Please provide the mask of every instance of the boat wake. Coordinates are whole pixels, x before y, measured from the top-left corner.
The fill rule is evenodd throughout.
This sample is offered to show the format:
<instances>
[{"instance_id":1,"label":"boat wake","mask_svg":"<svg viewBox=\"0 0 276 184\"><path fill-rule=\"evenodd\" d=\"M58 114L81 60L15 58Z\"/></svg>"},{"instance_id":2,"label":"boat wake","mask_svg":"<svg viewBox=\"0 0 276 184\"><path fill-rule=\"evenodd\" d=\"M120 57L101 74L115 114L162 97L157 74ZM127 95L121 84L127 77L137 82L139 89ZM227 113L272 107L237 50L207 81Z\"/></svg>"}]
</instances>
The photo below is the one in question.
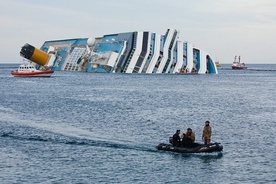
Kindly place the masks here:
<instances>
[{"instance_id":1,"label":"boat wake","mask_svg":"<svg viewBox=\"0 0 276 184\"><path fill-rule=\"evenodd\" d=\"M155 152L157 151L153 145L148 143L144 143L136 142L129 140L116 139L107 137L103 137L103 135L92 132L88 129L84 129L73 126L65 122L57 122L53 120L48 119L46 124L44 119L43 120L38 117L31 117L32 120L28 120L28 117L23 114L19 112L16 112L11 109L1 108L0 106L0 115L1 119L0 128L0 137L5 138L10 138L25 141L47 142L59 144L75 145L82 146L87 146L104 147L118 149L131 149L139 151L146 151Z\"/></svg>"},{"instance_id":2,"label":"boat wake","mask_svg":"<svg viewBox=\"0 0 276 184\"><path fill-rule=\"evenodd\" d=\"M48 135L30 135L29 133L25 134L21 134L16 132L1 132L0 137L5 138L10 138L22 141L47 142L57 144L63 144L81 146L103 147L107 148L122 149L128 149L140 151L154 152L158 152L157 151L153 146L152 148L144 145L134 145L134 143L130 144L130 143L126 144L119 141L114 140L110 141L96 139L94 140L90 138L79 138L71 136L59 135L57 134L53 135L53 133L49 132ZM46 134L45 131L44 134Z\"/></svg>"}]
</instances>

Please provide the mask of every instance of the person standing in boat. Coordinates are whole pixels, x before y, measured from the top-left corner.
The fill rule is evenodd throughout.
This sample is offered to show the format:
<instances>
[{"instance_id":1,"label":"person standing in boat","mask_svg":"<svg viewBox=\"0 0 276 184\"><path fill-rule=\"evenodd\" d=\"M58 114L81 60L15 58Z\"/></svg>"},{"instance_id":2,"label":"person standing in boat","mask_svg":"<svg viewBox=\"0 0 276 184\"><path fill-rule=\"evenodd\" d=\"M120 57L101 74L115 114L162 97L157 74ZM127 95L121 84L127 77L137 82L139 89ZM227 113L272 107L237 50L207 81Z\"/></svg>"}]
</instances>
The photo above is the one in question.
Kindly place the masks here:
<instances>
[{"instance_id":1,"label":"person standing in boat","mask_svg":"<svg viewBox=\"0 0 276 184\"><path fill-rule=\"evenodd\" d=\"M173 146L179 146L180 144L180 130L177 130L175 134L173 136Z\"/></svg>"},{"instance_id":2,"label":"person standing in boat","mask_svg":"<svg viewBox=\"0 0 276 184\"><path fill-rule=\"evenodd\" d=\"M205 125L203 129L202 140L203 140L205 144L210 144L211 140L211 136L212 132L211 126L209 125L210 123L211 122L207 121L206 120Z\"/></svg>"}]
</instances>

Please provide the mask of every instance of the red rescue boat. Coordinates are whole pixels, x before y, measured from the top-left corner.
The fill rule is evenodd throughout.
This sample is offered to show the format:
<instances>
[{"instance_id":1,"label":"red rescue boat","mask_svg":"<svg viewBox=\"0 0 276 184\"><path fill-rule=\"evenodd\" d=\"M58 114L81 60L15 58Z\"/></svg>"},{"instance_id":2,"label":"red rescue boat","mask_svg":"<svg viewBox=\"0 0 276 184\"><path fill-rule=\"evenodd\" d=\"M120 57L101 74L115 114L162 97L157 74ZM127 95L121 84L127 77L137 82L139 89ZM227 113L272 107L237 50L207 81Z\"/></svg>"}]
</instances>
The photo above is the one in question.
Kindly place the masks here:
<instances>
[{"instance_id":1,"label":"red rescue boat","mask_svg":"<svg viewBox=\"0 0 276 184\"><path fill-rule=\"evenodd\" d=\"M11 71L11 74L15 77L50 77L54 72L53 70L49 69L41 70L37 70L33 65L29 64L23 64L25 63L21 64L18 68L19 69L15 71Z\"/></svg>"}]
</instances>

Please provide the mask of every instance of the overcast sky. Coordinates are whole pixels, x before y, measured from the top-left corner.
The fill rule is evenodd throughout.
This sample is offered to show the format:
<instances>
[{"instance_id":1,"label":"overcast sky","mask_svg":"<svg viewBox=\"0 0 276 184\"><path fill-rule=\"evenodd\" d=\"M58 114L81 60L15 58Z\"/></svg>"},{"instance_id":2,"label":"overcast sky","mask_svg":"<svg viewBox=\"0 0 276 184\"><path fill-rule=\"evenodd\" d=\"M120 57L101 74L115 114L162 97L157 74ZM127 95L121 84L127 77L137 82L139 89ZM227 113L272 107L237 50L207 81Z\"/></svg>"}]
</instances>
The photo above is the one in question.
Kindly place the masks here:
<instances>
[{"instance_id":1,"label":"overcast sky","mask_svg":"<svg viewBox=\"0 0 276 184\"><path fill-rule=\"evenodd\" d=\"M48 0L44 1L40 0L0 0L0 21L1 27L0 31L1 45L0 63L20 63L21 59L19 53L23 44L28 43L40 49L44 41L51 40L73 38L77 38L98 37L106 34L136 31L149 31L164 34L168 28L174 28L180 31L180 40L193 43L197 47L206 51L214 58L221 63L232 63L235 55L241 55L243 63L271 63L276 64L276 0L135 0Z\"/></svg>"}]
</instances>

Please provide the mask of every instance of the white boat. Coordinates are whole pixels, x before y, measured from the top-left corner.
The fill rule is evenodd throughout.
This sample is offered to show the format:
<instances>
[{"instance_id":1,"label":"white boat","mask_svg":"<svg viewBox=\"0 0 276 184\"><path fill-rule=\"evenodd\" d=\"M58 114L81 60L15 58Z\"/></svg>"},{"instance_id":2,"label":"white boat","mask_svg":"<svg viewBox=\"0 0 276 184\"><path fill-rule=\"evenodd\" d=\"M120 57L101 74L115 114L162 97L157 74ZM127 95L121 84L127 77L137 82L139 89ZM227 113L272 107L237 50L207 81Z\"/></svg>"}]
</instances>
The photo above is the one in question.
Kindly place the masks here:
<instances>
[{"instance_id":1,"label":"white boat","mask_svg":"<svg viewBox=\"0 0 276 184\"><path fill-rule=\"evenodd\" d=\"M29 63L22 63L18 68L16 71L11 71L11 74L15 77L50 77L54 72L54 71L50 69L38 70L32 65Z\"/></svg>"}]
</instances>

